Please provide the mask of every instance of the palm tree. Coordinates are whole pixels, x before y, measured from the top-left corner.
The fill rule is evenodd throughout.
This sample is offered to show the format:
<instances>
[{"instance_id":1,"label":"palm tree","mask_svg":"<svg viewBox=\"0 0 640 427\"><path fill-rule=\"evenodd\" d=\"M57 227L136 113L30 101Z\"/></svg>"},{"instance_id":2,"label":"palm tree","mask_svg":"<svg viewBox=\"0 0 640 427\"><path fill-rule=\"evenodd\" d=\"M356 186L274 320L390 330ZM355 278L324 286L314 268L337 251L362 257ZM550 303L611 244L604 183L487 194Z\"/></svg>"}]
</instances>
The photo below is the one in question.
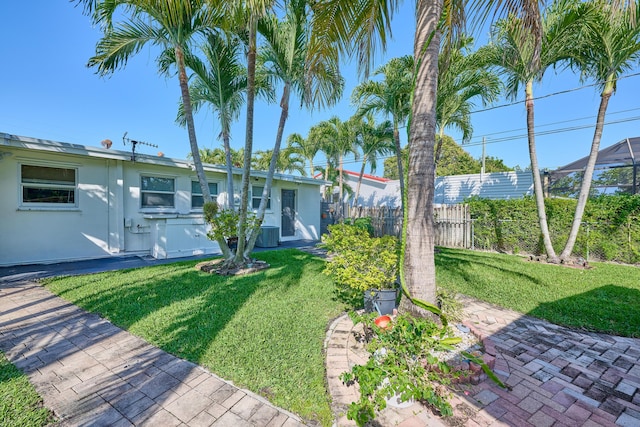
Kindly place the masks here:
<instances>
[{"instance_id":1,"label":"palm tree","mask_svg":"<svg viewBox=\"0 0 640 427\"><path fill-rule=\"evenodd\" d=\"M555 3L545 10L542 22L542 38L538 60L535 60L537 46L533 33L528 37L522 37L523 20L512 15L496 24L493 36L493 43L481 49L479 55L484 55L487 62L496 66L506 78L506 88L508 97L516 98L522 85L525 90L525 105L527 113L527 125L528 143L539 223L547 256L550 262L559 262L550 238L544 201L544 194L538 164L535 140L533 88L535 83L541 80L547 68L571 59L568 47L575 42L579 23L574 8L575 2L568 0Z\"/></svg>"},{"instance_id":2,"label":"palm tree","mask_svg":"<svg viewBox=\"0 0 640 427\"><path fill-rule=\"evenodd\" d=\"M307 14L307 0L293 0L287 3L286 16L281 22L274 14L266 17L259 22L259 30L266 42L259 54L259 61L268 77L283 83L283 93L280 101L281 113L275 142L257 216L259 224L263 220L265 213L274 175L280 155L280 149L289 110L289 104L292 92L300 98L302 105L310 109L334 104L341 97L344 81L339 72L337 55L323 57L323 67L317 67L313 74L306 73L305 64L308 57L308 46L310 23ZM249 239L245 252L245 257L249 254L259 234L259 230L254 230Z\"/></svg>"},{"instance_id":3,"label":"palm tree","mask_svg":"<svg viewBox=\"0 0 640 427\"><path fill-rule=\"evenodd\" d=\"M443 0L417 0L416 5L416 31L414 45L414 57L416 61L409 138L410 151L408 177L408 200L403 227L406 231L403 266L400 270L402 283L406 283L409 292L414 296L435 304L435 266L433 250L433 232L434 148L436 132L436 107L438 58L441 30L447 30L446 36L455 36L457 25L462 22L464 8L460 2L447 2L447 13L442 20ZM366 75L377 47L384 49L388 30L393 14L400 4L400 0L359 1L349 0L317 0L314 4L314 23L317 27L316 37L312 42L312 49L321 51L327 47L336 45L344 53L357 55L359 64ZM532 29L533 39L539 46L540 34L539 2L530 0L518 0L511 2L473 0L470 5L471 12L484 20L489 13L489 8L496 6L500 10L518 11L524 16L524 28ZM414 309L410 303L403 303L401 307L420 315L427 314ZM534 47L534 62L538 61L539 47ZM315 66L311 63L309 69Z\"/></svg>"},{"instance_id":4,"label":"palm tree","mask_svg":"<svg viewBox=\"0 0 640 427\"><path fill-rule=\"evenodd\" d=\"M287 143L290 148L292 153L295 153L301 156L307 161L309 162L309 176L313 178L315 173L314 164L314 158L320 150L320 146L312 139L311 132L309 132L309 137L305 139L302 135L295 133L288 136Z\"/></svg>"},{"instance_id":5,"label":"palm tree","mask_svg":"<svg viewBox=\"0 0 640 427\"><path fill-rule=\"evenodd\" d=\"M566 260L571 257L580 227L584 211L590 192L591 184L600 145L608 103L615 91L617 81L625 71L631 70L640 60L640 24L640 7L628 8L617 14L612 12L612 6L603 1L595 0L588 3L581 4L580 12L581 16L588 15L583 21L588 23L584 38L579 45L578 54L574 62L577 68L581 70L584 77L590 78L597 82L601 92L601 98L590 152L587 164L585 168L572 225L566 244L560 256L561 260Z\"/></svg>"},{"instance_id":6,"label":"palm tree","mask_svg":"<svg viewBox=\"0 0 640 427\"><path fill-rule=\"evenodd\" d=\"M215 165L225 165L227 162L225 150L220 148L211 149L209 148L200 149L200 154L202 162ZM230 148L231 158L231 162L232 166L237 168L241 167L243 160L244 156L243 149L241 148L237 150Z\"/></svg>"},{"instance_id":7,"label":"palm tree","mask_svg":"<svg viewBox=\"0 0 640 427\"><path fill-rule=\"evenodd\" d=\"M404 198L405 190L403 164L401 160L401 150L399 129L406 124L410 113L413 82L414 61L411 55L398 58L394 58L377 70L374 74L384 76L382 81L370 80L357 85L352 94L352 102L358 106L357 115L362 117L370 112L381 113L391 118L393 125L393 134L397 161L398 173L402 203L404 204Z\"/></svg>"},{"instance_id":8,"label":"palm tree","mask_svg":"<svg viewBox=\"0 0 640 427\"><path fill-rule=\"evenodd\" d=\"M391 121L385 121L376 125L373 114L369 114L363 119L359 119L356 123L356 130L357 136L356 143L362 152L362 164L353 201L353 207L357 205L361 184L366 166L369 165L372 173L375 173L377 165L377 156L381 155L384 156L394 151L393 125Z\"/></svg>"},{"instance_id":9,"label":"palm tree","mask_svg":"<svg viewBox=\"0 0 640 427\"><path fill-rule=\"evenodd\" d=\"M436 140L435 154L436 168L440 157L445 128L456 127L462 134L462 143L469 142L473 129L471 124L470 115L474 106L474 100L479 99L484 106L495 101L500 93L501 85L499 77L494 73L488 70L481 56L476 52L470 53L469 49L473 42L471 37L462 36L453 46L441 46L441 52L439 57L437 102L436 106L437 128L440 137Z\"/></svg>"},{"instance_id":10,"label":"palm tree","mask_svg":"<svg viewBox=\"0 0 640 427\"><path fill-rule=\"evenodd\" d=\"M244 0L231 2L223 0L209 0L208 3L213 10L221 10L225 18L222 25L224 29L239 35L246 44L247 79L246 94L246 118L243 169L241 185L241 198L239 212L238 236L246 236L248 232L249 186L253 148L253 131L256 90L257 29L259 20L268 14L276 0ZM233 265L237 266L247 264L247 255L245 254L246 242L245 238L239 238L235 255L232 259L228 259L227 265Z\"/></svg>"},{"instance_id":11,"label":"palm tree","mask_svg":"<svg viewBox=\"0 0 640 427\"><path fill-rule=\"evenodd\" d=\"M233 196L233 169L232 151L230 146L231 128L232 123L238 119L240 111L244 103L244 94L247 85L246 70L240 62L239 53L240 46L236 41L229 37L212 32L207 35L206 43L200 47L208 63L205 64L198 56L190 54L185 55L185 63L195 73L189 89L194 111L198 111L203 105L208 105L216 112L221 129L219 136L223 142L225 160L221 164L225 164L227 169L227 209L234 209ZM184 124L184 107L181 103L178 121Z\"/></svg>"},{"instance_id":12,"label":"palm tree","mask_svg":"<svg viewBox=\"0 0 640 427\"><path fill-rule=\"evenodd\" d=\"M192 157L205 202L210 201L211 196L199 153L194 124L185 63L185 53L194 42L197 36L218 25L221 17L214 8L208 7L205 0L174 1L134 0L85 0L85 11L93 13L94 23L100 24L103 31L103 38L97 43L95 56L89 59L88 66L97 67L98 74L107 75L126 65L129 58L137 53L147 44L159 46L164 56L170 50L175 59L188 133ZM122 13L126 21L114 25L113 17L116 12Z\"/></svg>"},{"instance_id":13,"label":"palm tree","mask_svg":"<svg viewBox=\"0 0 640 427\"><path fill-rule=\"evenodd\" d=\"M304 159L288 147L280 151L276 164L275 172L280 173L298 173L304 176L306 173ZM273 149L256 151L252 161L252 169L263 171L268 171L273 157Z\"/></svg>"},{"instance_id":14,"label":"palm tree","mask_svg":"<svg viewBox=\"0 0 640 427\"><path fill-rule=\"evenodd\" d=\"M338 116L334 116L327 120L322 122L317 125L318 138L321 143L321 150L325 153L327 160L327 166L325 170L325 180L329 179L329 172L332 164L338 170L339 182L339 199L340 201L337 213L338 218L341 218L342 213L342 205L344 201L344 176L343 171L344 161L344 157L352 153L358 159L358 153L356 143L356 121L352 119L343 122Z\"/></svg>"}]
</instances>

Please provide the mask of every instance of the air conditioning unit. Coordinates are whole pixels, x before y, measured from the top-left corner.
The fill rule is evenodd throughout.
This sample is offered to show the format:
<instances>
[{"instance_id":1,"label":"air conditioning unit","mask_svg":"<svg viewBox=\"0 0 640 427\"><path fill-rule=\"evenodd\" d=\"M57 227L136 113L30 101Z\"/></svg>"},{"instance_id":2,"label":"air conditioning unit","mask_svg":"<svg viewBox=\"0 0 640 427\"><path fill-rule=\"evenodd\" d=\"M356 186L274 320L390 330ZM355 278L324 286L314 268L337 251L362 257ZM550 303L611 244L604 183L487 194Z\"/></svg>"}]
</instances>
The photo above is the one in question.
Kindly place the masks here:
<instances>
[{"instance_id":1,"label":"air conditioning unit","mask_svg":"<svg viewBox=\"0 0 640 427\"><path fill-rule=\"evenodd\" d=\"M258 247L277 247L279 243L279 227L275 226L262 226L255 245Z\"/></svg>"}]
</instances>

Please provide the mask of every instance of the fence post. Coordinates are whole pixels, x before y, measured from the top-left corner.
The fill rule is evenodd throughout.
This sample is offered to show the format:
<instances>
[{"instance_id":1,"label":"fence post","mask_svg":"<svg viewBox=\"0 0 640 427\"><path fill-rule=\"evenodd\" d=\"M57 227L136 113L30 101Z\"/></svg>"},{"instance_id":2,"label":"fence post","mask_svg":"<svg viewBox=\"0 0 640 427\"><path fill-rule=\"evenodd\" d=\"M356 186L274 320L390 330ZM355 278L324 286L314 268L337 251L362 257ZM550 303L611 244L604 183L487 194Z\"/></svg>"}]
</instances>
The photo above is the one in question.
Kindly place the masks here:
<instances>
[{"instance_id":1,"label":"fence post","mask_svg":"<svg viewBox=\"0 0 640 427\"><path fill-rule=\"evenodd\" d=\"M474 220L472 219L470 219L471 227L471 249L474 250L475 250L475 235Z\"/></svg>"},{"instance_id":2,"label":"fence post","mask_svg":"<svg viewBox=\"0 0 640 427\"><path fill-rule=\"evenodd\" d=\"M586 262L589 262L589 254L590 256L589 247L589 240L590 226L588 222L586 224L585 222L586 228L586 245L585 258Z\"/></svg>"}]
</instances>

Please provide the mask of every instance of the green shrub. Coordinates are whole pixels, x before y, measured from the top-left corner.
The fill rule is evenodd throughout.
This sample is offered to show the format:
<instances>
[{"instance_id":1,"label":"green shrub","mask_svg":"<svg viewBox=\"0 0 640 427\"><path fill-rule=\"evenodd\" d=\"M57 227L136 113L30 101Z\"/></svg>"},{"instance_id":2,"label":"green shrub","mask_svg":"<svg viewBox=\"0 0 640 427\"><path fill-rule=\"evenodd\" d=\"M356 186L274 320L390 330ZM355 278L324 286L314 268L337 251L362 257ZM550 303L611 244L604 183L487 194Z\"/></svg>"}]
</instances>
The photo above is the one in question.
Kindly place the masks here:
<instances>
[{"instance_id":1,"label":"green shrub","mask_svg":"<svg viewBox=\"0 0 640 427\"><path fill-rule=\"evenodd\" d=\"M210 231L207 234L210 240L217 241L221 239L228 239L234 237L238 237L238 230L240 222L240 213L232 209L221 209L216 202L206 202L203 207L203 211L205 220L211 227ZM248 212L246 221L247 225L246 229L248 234L261 226L254 212Z\"/></svg>"},{"instance_id":2,"label":"green shrub","mask_svg":"<svg viewBox=\"0 0 640 427\"><path fill-rule=\"evenodd\" d=\"M640 262L640 195L602 195L588 200L573 254L587 259L604 260L632 263ZM540 255L544 253L535 202L531 196L523 199L505 200L495 200L472 198L468 201L474 223L474 243L477 248L495 250L514 254L523 253ZM564 249L575 211L576 199L546 199L545 204L552 243L557 253Z\"/></svg>"},{"instance_id":3,"label":"green shrub","mask_svg":"<svg viewBox=\"0 0 640 427\"><path fill-rule=\"evenodd\" d=\"M330 259L323 273L333 277L335 282L340 285L347 286L352 289L363 291L370 289L391 289L396 287L395 282L397 277L399 256L397 239L393 236L371 237L367 229L347 224L338 224L329 226L329 235L323 235L323 246L329 251Z\"/></svg>"},{"instance_id":4,"label":"green shrub","mask_svg":"<svg viewBox=\"0 0 640 427\"><path fill-rule=\"evenodd\" d=\"M370 237L374 237L375 230L373 226L372 219L371 217L363 217L361 218L346 218L344 222L345 224L354 226L365 230L369 233Z\"/></svg>"},{"instance_id":5,"label":"green shrub","mask_svg":"<svg viewBox=\"0 0 640 427\"><path fill-rule=\"evenodd\" d=\"M402 314L395 319L391 328L382 330L376 326L374 321L375 315L352 316L354 323L363 322L370 341L366 349L372 354L365 365L355 365L350 372L342 373L341 378L346 384L357 382L360 390L360 399L349 406L347 413L348 418L355 421L358 426L362 426L375 418L377 412L385 409L388 399L396 395L403 401L414 399L424 402L437 410L444 416L452 416L452 408L448 400L451 393L449 387L453 379L459 376L460 372L454 372L445 362L439 361L432 352L452 348L449 346L460 341L458 337L448 338L445 329L429 319L414 318L407 314Z\"/></svg>"}]
</instances>

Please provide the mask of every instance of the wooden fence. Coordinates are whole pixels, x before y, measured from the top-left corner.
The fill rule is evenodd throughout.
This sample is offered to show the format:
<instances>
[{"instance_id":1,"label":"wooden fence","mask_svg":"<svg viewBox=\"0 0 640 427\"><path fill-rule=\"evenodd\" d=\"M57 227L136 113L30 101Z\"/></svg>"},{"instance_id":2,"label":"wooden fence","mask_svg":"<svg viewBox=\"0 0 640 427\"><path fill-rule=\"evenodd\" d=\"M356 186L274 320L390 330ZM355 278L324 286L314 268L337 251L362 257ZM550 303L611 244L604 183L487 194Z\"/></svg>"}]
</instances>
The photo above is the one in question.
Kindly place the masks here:
<instances>
[{"instance_id":1,"label":"wooden fence","mask_svg":"<svg viewBox=\"0 0 640 427\"><path fill-rule=\"evenodd\" d=\"M447 247L468 248L472 248L473 243L472 234L472 223L470 213L469 205L465 204L458 204L454 205L441 205L434 208L435 236L435 245Z\"/></svg>"},{"instance_id":2,"label":"wooden fence","mask_svg":"<svg viewBox=\"0 0 640 427\"><path fill-rule=\"evenodd\" d=\"M443 205L434 208L435 234L435 242L437 246L469 248L473 247L472 228L469 206L465 204ZM347 207L345 209L345 217L354 218L371 217L375 236L390 235L400 237L402 230L402 214L400 208L378 207L374 208L364 207Z\"/></svg>"},{"instance_id":3,"label":"wooden fence","mask_svg":"<svg viewBox=\"0 0 640 427\"><path fill-rule=\"evenodd\" d=\"M400 208L377 207L373 208L367 207L351 207L347 206L345 210L345 217L352 218L359 218L370 217L372 221L372 225L374 229L374 236L379 237L385 235L392 235L400 238L402 231L402 212Z\"/></svg>"}]
</instances>

